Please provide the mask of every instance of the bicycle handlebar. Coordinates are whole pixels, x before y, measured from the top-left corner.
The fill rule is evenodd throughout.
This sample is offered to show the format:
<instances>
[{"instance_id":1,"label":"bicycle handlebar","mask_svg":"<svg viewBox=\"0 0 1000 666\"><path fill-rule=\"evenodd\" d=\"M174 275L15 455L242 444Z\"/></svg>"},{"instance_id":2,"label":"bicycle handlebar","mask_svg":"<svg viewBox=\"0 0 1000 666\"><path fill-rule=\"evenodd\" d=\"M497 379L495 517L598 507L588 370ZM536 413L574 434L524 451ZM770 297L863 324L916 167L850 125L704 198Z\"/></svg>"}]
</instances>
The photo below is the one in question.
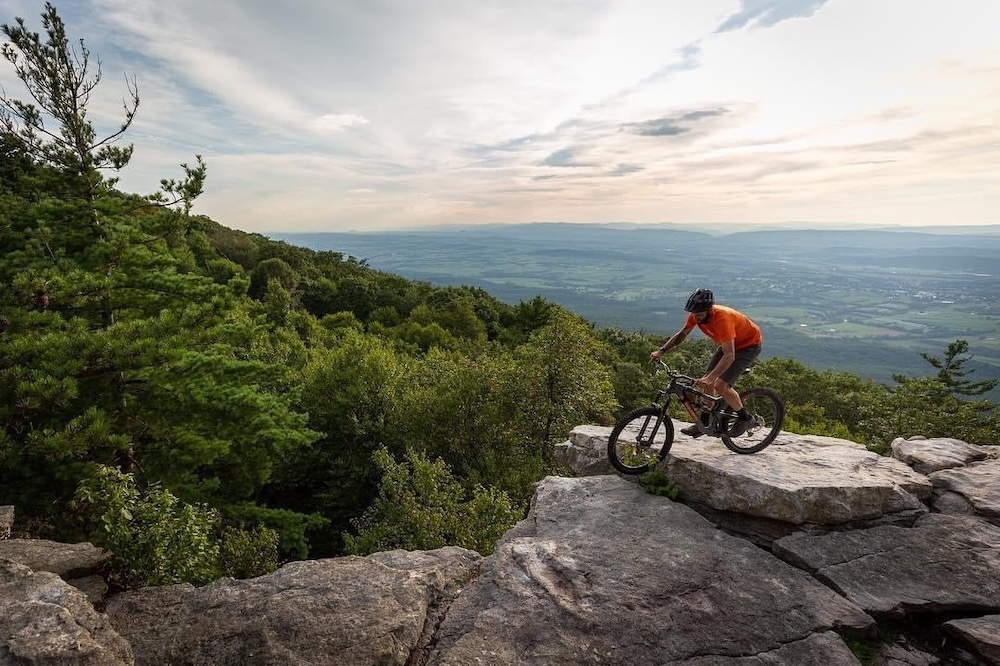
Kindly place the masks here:
<instances>
[{"instance_id":1,"label":"bicycle handlebar","mask_svg":"<svg viewBox=\"0 0 1000 666\"><path fill-rule=\"evenodd\" d=\"M661 370L667 373L672 378L676 380L682 380L682 383L693 385L698 381L696 379L674 370L669 367L665 362L658 358L653 361L655 368L654 372L657 370Z\"/></svg>"}]
</instances>

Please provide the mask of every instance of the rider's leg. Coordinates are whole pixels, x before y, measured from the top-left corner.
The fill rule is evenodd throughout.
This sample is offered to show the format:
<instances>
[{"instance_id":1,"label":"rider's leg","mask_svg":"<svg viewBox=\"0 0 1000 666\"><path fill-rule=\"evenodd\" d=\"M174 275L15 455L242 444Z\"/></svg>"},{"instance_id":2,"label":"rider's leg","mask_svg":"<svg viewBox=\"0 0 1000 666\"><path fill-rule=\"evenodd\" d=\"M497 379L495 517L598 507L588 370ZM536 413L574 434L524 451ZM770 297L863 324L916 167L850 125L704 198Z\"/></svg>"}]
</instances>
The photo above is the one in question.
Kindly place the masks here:
<instances>
[{"instance_id":1,"label":"rider's leg","mask_svg":"<svg viewBox=\"0 0 1000 666\"><path fill-rule=\"evenodd\" d=\"M725 401L730 408L735 412L739 412L743 408L743 404L738 392L734 387L724 380L720 378L715 384L713 388Z\"/></svg>"},{"instance_id":2,"label":"rider's leg","mask_svg":"<svg viewBox=\"0 0 1000 666\"><path fill-rule=\"evenodd\" d=\"M759 345L737 350L733 361L715 383L714 389L726 402L733 411L740 412L743 408L743 404L734 386L739 378L750 366L760 353L761 349Z\"/></svg>"},{"instance_id":3,"label":"rider's leg","mask_svg":"<svg viewBox=\"0 0 1000 666\"><path fill-rule=\"evenodd\" d=\"M721 379L706 387L710 390L725 397L724 393L727 389L732 390L729 384ZM705 370L706 375L711 372L722 358L723 353L721 348L717 348L715 352L709 361ZM703 434L697 423L695 423L679 430L681 433L695 438L699 437ZM738 392L735 397L738 402L739 400ZM707 422L703 425L708 425ZM727 397L727 404L729 400Z\"/></svg>"}]
</instances>

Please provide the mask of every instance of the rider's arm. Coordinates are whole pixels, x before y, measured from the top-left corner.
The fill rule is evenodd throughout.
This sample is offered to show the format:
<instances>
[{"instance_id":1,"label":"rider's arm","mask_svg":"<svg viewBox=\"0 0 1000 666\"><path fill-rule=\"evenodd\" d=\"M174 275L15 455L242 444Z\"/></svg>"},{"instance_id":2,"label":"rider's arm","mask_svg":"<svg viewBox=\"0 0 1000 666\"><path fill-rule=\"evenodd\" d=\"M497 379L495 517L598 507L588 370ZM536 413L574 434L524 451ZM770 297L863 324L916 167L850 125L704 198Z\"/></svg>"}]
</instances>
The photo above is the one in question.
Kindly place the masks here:
<instances>
[{"instance_id":1,"label":"rider's arm","mask_svg":"<svg viewBox=\"0 0 1000 666\"><path fill-rule=\"evenodd\" d=\"M713 367L711 372L701 379L702 383L714 384L718 379L733 362L735 359L735 340L731 339L723 342L720 346L723 353L718 363Z\"/></svg>"},{"instance_id":2,"label":"rider's arm","mask_svg":"<svg viewBox=\"0 0 1000 666\"><path fill-rule=\"evenodd\" d=\"M654 360L659 359L663 354L671 349L680 345L686 339L693 327L685 326L676 333L663 345L651 353L651 359Z\"/></svg>"}]
</instances>

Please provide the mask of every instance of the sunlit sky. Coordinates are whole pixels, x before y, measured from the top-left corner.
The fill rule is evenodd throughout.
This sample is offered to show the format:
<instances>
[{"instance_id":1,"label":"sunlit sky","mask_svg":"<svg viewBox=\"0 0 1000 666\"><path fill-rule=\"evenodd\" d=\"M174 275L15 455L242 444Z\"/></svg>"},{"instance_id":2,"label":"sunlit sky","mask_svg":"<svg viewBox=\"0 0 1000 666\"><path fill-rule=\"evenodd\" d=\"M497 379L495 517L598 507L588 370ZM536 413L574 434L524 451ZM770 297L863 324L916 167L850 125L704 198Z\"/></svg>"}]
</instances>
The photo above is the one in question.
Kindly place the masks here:
<instances>
[{"instance_id":1,"label":"sunlit sky","mask_svg":"<svg viewBox=\"0 0 1000 666\"><path fill-rule=\"evenodd\" d=\"M81 38L102 66L103 81L91 100L90 119L107 133L121 120L125 73L137 79L142 103L128 137L136 152L120 183L121 190L148 194L201 154L209 167L206 190L193 209L229 227L256 232L402 229L435 225L549 221L707 224L941 225L1000 224L1000 0L107 0L54 0L72 38ZM30 30L41 31L42 1L0 0L0 23L23 17ZM0 60L0 80L8 97L26 97L9 64Z\"/></svg>"}]
</instances>

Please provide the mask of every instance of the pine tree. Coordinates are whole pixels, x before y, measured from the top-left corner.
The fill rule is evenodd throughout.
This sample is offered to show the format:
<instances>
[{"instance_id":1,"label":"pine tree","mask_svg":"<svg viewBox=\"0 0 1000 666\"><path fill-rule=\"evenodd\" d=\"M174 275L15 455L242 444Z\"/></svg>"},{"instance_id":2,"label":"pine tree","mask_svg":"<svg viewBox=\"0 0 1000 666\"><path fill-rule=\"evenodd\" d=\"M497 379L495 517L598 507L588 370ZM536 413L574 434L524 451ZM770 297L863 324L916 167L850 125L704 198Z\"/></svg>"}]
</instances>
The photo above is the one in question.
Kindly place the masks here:
<instances>
[{"instance_id":1,"label":"pine tree","mask_svg":"<svg viewBox=\"0 0 1000 666\"><path fill-rule=\"evenodd\" d=\"M164 190L176 198L125 196L99 170L126 166L132 150L109 145L130 125L136 106L127 106L120 132L99 141L87 118L87 102L100 77L87 78L88 53L81 40L78 53L71 48L55 8L48 4L42 18L49 40L27 31L22 20L2 30L11 40L2 51L44 113L27 103L4 96L0 145L20 160L16 168L4 164L0 205L6 223L0 227L0 312L5 322L0 349L0 503L17 503L20 513L55 516L96 464L114 466L147 482L158 482L185 501L245 506L269 477L275 460L315 439L294 406L296 396L282 370L245 349L267 332L266 320L250 316L237 291L193 270L193 247L199 232L188 212L204 181L204 163L188 170L184 182L164 181ZM184 205L179 212L168 207L177 201Z\"/></svg>"},{"instance_id":2,"label":"pine tree","mask_svg":"<svg viewBox=\"0 0 1000 666\"><path fill-rule=\"evenodd\" d=\"M962 367L973 357L968 355L969 347L968 342L962 338L949 344L942 359L922 352L920 356L938 371L936 379L944 385L951 394L958 396L973 396L984 395L998 386L998 380L986 380L975 382L964 378L975 371Z\"/></svg>"}]
</instances>

